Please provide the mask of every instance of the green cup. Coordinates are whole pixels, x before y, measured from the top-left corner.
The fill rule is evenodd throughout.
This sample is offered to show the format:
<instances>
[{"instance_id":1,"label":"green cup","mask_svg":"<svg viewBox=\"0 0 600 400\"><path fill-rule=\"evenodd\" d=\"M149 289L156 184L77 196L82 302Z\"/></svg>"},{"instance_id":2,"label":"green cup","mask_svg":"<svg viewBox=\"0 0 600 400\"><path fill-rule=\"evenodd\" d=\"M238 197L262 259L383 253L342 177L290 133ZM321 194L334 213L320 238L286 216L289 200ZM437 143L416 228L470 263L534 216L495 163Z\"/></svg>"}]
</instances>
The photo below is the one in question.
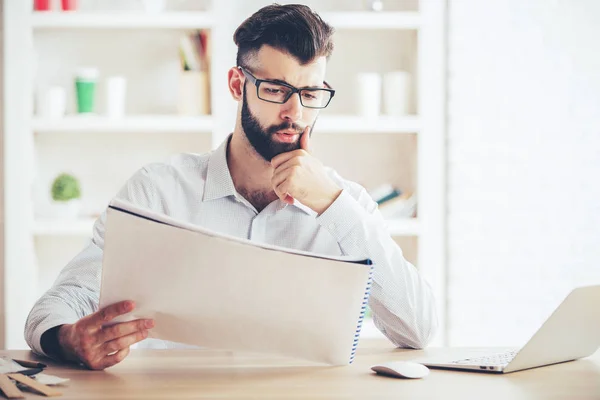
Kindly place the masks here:
<instances>
[{"instance_id":1,"label":"green cup","mask_svg":"<svg viewBox=\"0 0 600 400\"><path fill-rule=\"evenodd\" d=\"M93 68L83 68L77 72L75 79L75 84L77 104L78 113L93 113L95 104L95 96L98 77L99 74L97 69Z\"/></svg>"}]
</instances>

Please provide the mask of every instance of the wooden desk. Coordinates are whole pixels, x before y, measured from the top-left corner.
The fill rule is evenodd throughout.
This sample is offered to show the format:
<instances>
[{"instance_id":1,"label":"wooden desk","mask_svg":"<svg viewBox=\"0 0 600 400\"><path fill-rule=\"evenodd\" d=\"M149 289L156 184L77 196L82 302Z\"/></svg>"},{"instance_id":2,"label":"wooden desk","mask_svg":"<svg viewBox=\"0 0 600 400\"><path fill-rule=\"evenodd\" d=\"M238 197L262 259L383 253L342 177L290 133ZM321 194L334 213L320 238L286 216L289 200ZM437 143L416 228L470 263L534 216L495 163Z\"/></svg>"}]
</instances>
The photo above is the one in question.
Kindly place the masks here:
<instances>
[{"instance_id":1,"label":"wooden desk","mask_svg":"<svg viewBox=\"0 0 600 400\"><path fill-rule=\"evenodd\" d=\"M92 371L49 363L48 373L72 379L69 386L62 388L62 399L282 399L474 399L600 399L600 352L586 359L504 375L434 370L425 379L411 380L388 378L376 375L370 370L370 366L376 363L394 360L409 360L424 356L464 354L464 349L431 348L424 351L398 350L385 340L363 340L354 365L342 367L332 367L272 357L243 355L225 351L203 350L134 350L123 363L104 371ZM1 351L0 354L22 359L39 359L28 351ZM26 399L43 398L29 392Z\"/></svg>"}]
</instances>

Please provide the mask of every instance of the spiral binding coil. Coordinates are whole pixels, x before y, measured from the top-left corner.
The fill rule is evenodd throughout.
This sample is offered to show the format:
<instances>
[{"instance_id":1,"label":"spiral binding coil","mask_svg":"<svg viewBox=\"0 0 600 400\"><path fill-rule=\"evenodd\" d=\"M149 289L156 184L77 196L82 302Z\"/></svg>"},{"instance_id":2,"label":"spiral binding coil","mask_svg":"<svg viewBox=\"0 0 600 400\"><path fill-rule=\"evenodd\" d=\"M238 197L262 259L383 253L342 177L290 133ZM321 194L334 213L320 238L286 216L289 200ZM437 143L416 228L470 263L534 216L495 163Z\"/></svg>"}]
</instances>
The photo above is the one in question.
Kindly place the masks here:
<instances>
[{"instance_id":1,"label":"spiral binding coil","mask_svg":"<svg viewBox=\"0 0 600 400\"><path fill-rule=\"evenodd\" d=\"M366 310L371 289L373 281L374 266L371 264L367 283L365 293L362 304L356 331L355 331L352 349L351 351L349 363L350 365L354 361L357 348L360 336L360 334L364 318L366 314Z\"/></svg>"}]
</instances>

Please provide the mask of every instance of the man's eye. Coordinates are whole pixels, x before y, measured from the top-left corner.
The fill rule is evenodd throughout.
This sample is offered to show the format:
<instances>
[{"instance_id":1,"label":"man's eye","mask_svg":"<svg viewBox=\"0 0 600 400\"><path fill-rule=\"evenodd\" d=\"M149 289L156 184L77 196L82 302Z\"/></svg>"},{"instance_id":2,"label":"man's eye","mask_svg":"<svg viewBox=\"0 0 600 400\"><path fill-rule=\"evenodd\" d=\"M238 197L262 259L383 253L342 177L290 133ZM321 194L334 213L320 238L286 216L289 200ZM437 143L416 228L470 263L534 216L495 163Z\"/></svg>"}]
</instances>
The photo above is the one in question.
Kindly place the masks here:
<instances>
[{"instance_id":1,"label":"man's eye","mask_svg":"<svg viewBox=\"0 0 600 400\"><path fill-rule=\"evenodd\" d=\"M275 94L279 93L282 90L278 89L270 88L266 88L266 90L268 93Z\"/></svg>"},{"instance_id":2,"label":"man's eye","mask_svg":"<svg viewBox=\"0 0 600 400\"><path fill-rule=\"evenodd\" d=\"M308 99L317 99L315 98L317 97L312 94L308 92L304 92L304 97Z\"/></svg>"}]
</instances>

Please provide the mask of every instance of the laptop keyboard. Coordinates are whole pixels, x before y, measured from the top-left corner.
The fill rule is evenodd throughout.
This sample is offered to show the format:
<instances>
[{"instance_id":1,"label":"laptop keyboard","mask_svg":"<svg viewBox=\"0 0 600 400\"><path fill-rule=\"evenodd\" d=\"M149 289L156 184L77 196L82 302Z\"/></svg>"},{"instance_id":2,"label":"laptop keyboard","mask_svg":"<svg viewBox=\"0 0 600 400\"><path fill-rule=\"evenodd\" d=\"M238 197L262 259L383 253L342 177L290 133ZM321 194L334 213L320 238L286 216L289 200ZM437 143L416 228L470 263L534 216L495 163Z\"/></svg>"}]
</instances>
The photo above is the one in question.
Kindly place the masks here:
<instances>
[{"instance_id":1,"label":"laptop keyboard","mask_svg":"<svg viewBox=\"0 0 600 400\"><path fill-rule=\"evenodd\" d=\"M500 366L508 364L516 355L518 351L515 350L504 353L496 354L487 356L468 358L460 360L454 361L453 360L452 364L463 365L486 366Z\"/></svg>"}]
</instances>

